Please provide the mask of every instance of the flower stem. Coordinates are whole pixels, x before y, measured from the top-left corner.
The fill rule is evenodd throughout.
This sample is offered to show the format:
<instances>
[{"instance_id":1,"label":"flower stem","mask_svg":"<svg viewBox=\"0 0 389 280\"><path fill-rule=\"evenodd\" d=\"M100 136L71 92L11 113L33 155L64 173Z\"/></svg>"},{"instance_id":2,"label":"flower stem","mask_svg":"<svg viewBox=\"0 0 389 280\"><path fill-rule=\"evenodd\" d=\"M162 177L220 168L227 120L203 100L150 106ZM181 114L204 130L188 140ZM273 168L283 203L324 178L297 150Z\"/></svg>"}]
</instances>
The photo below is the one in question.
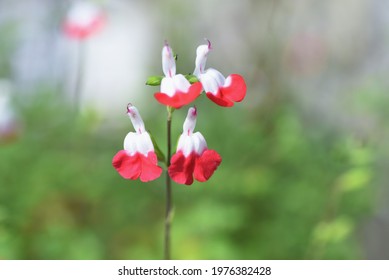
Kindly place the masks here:
<instances>
[{"instance_id":1,"label":"flower stem","mask_svg":"<svg viewBox=\"0 0 389 280\"><path fill-rule=\"evenodd\" d=\"M82 87L84 75L84 71L85 49L85 45L84 41L80 40L82 41L78 42L77 48L78 52L77 62L76 77L74 89L74 105L76 113L77 114L79 113L81 105L82 93Z\"/></svg>"},{"instance_id":2,"label":"flower stem","mask_svg":"<svg viewBox=\"0 0 389 280\"><path fill-rule=\"evenodd\" d=\"M168 170L166 170L166 204L165 223L165 227L164 250L164 259L169 260L172 258L170 253L171 249L171 226L173 215L172 189L171 188L171 179L168 173ZM171 152L171 125L173 108L168 107L167 126L167 160L166 164L167 168L170 166Z\"/></svg>"}]
</instances>

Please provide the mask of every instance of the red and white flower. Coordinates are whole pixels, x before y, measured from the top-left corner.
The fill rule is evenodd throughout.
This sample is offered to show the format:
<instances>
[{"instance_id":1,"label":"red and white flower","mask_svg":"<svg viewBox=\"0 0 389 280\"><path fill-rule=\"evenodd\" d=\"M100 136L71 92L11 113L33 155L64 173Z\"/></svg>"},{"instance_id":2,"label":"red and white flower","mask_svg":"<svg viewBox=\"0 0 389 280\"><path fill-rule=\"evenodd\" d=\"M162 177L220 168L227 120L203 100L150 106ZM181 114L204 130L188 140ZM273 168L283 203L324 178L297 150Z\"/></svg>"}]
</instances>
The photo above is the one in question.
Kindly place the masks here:
<instances>
[{"instance_id":1,"label":"red and white flower","mask_svg":"<svg viewBox=\"0 0 389 280\"><path fill-rule=\"evenodd\" d=\"M11 98L9 85L4 81L0 81L0 144L11 142L16 139L17 139L20 133L20 126L18 122L17 123L17 118L14 110L11 103Z\"/></svg>"},{"instance_id":2,"label":"red and white flower","mask_svg":"<svg viewBox=\"0 0 389 280\"><path fill-rule=\"evenodd\" d=\"M209 179L220 164L222 159L216 151L208 149L207 144L202 134L198 132L193 133L196 124L197 112L196 108L192 107L188 111L187 117L183 126L183 132L179 139L176 153L172 156L170 165L168 169L169 176L177 183L182 184L191 185L193 182L193 177L198 181L203 182Z\"/></svg>"},{"instance_id":3,"label":"red and white flower","mask_svg":"<svg viewBox=\"0 0 389 280\"><path fill-rule=\"evenodd\" d=\"M103 24L105 19L104 14L100 8L100 7L96 5L89 1L76 1L69 10L65 19L64 26L64 30L66 34L71 38L76 39L84 39L94 33L101 28Z\"/></svg>"},{"instance_id":4,"label":"red and white flower","mask_svg":"<svg viewBox=\"0 0 389 280\"><path fill-rule=\"evenodd\" d=\"M130 104L127 107L127 113L130 118L136 132L129 132L124 140L124 150L119 151L113 158L112 163L114 167L123 178L134 180L140 178L141 182L145 182L157 179L162 174L162 168L157 165L158 162L157 157L154 151L154 147L150 136L146 130L142 119L136 107L135 107Z\"/></svg>"},{"instance_id":5,"label":"red and white flower","mask_svg":"<svg viewBox=\"0 0 389 280\"><path fill-rule=\"evenodd\" d=\"M161 82L160 92L155 93L155 99L162 104L173 107L177 109L192 102L199 96L202 90L201 83L197 82L191 85L187 79L181 74L176 74L176 65L172 50L170 46L166 43L162 50L162 63L163 71L165 76Z\"/></svg>"},{"instance_id":6,"label":"red and white flower","mask_svg":"<svg viewBox=\"0 0 389 280\"><path fill-rule=\"evenodd\" d=\"M193 74L199 79L205 92L206 92L207 97L217 104L224 107L230 107L234 105L234 102L239 102L243 100L246 94L246 85L244 80L242 76L237 74L232 74L225 78L219 71L212 68L205 70L207 56L211 49L211 44L209 40L207 45L201 45L197 48L196 53L195 69Z\"/></svg>"}]
</instances>

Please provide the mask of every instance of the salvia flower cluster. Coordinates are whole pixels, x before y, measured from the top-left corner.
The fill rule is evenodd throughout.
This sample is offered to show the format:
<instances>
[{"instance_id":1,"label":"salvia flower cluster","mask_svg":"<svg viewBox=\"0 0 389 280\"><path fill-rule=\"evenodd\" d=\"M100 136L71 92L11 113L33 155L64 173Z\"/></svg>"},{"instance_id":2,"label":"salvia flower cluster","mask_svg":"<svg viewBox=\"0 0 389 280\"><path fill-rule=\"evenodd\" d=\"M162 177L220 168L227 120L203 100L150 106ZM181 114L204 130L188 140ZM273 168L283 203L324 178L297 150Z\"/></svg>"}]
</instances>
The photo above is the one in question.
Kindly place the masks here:
<instances>
[{"instance_id":1,"label":"salvia flower cluster","mask_svg":"<svg viewBox=\"0 0 389 280\"><path fill-rule=\"evenodd\" d=\"M148 85L160 85L160 91L153 94L156 100L167 107L170 112L191 103L204 92L209 99L218 105L224 107L230 107L243 100L246 94L246 85L242 75L232 74L225 78L218 70L211 68L205 69L207 57L212 48L210 41L198 47L196 53L195 68L192 75L185 76L181 74L176 74L176 59L170 46L166 42L162 50L162 67L164 76L157 76L149 77ZM196 122L198 111L195 106L189 108L183 127L183 131L179 138L175 154L171 158L170 162L167 162L168 173L171 179L179 184L191 185L195 179L200 182L206 181L211 177L222 161L221 157L215 150L209 149L204 136L199 132L195 132ZM143 182L154 180L161 176L162 169L159 165L156 150L160 150L152 140L136 107L129 103L127 107L127 112L136 132L129 132L124 140L124 149L118 152L114 157L112 163L114 167L123 178L134 180L139 178Z\"/></svg>"}]
</instances>

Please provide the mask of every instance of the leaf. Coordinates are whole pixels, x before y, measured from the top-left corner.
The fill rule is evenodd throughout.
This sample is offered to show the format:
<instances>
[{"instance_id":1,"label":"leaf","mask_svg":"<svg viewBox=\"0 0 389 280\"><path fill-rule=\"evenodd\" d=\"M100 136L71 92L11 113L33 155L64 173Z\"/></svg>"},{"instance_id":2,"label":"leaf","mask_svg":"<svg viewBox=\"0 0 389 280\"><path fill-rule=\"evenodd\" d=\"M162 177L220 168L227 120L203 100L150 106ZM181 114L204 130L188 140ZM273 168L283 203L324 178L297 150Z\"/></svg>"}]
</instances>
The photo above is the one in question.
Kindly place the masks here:
<instances>
[{"instance_id":1,"label":"leaf","mask_svg":"<svg viewBox=\"0 0 389 280\"><path fill-rule=\"evenodd\" d=\"M160 85L163 78L163 76L152 76L148 77L148 78L146 82L146 85L153 86L158 86Z\"/></svg>"}]
</instances>

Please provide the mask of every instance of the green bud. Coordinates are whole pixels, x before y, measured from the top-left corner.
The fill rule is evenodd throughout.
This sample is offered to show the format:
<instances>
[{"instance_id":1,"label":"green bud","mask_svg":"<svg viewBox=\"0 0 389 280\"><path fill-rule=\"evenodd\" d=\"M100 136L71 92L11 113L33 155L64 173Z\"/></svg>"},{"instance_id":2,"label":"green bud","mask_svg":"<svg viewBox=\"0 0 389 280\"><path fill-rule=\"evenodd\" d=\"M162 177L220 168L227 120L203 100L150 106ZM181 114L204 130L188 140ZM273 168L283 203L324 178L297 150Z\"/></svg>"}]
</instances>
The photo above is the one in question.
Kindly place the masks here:
<instances>
[{"instance_id":1,"label":"green bud","mask_svg":"<svg viewBox=\"0 0 389 280\"><path fill-rule=\"evenodd\" d=\"M195 83L199 81L197 77L195 75L189 74L187 75L185 75L185 77L191 84Z\"/></svg>"},{"instance_id":2,"label":"green bud","mask_svg":"<svg viewBox=\"0 0 389 280\"><path fill-rule=\"evenodd\" d=\"M160 85L163 78L163 76L152 76L148 77L148 78L146 82L146 85L153 86L158 86Z\"/></svg>"}]
</instances>

